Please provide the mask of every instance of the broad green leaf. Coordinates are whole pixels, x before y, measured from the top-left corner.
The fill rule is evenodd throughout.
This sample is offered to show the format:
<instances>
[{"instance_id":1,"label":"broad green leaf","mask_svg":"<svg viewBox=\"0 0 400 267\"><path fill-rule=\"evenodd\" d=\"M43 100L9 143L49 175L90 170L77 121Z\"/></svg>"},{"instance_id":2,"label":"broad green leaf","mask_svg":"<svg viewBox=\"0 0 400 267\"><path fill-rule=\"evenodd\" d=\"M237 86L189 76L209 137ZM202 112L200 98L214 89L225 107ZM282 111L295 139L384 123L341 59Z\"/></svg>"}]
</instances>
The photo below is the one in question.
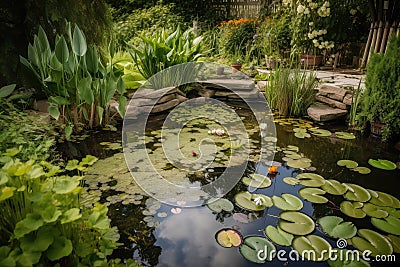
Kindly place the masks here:
<instances>
[{"instance_id":1,"label":"broad green leaf","mask_svg":"<svg viewBox=\"0 0 400 267\"><path fill-rule=\"evenodd\" d=\"M319 187L325 184L325 179L321 176L317 174L313 173L302 173L298 175L295 178L300 180L300 184L310 187Z\"/></svg>"},{"instance_id":2,"label":"broad green leaf","mask_svg":"<svg viewBox=\"0 0 400 267\"><path fill-rule=\"evenodd\" d=\"M54 52L51 56L50 61L50 67L51 69L56 71L61 72L63 67L62 63L60 62L59 61L56 56Z\"/></svg>"},{"instance_id":3,"label":"broad green leaf","mask_svg":"<svg viewBox=\"0 0 400 267\"><path fill-rule=\"evenodd\" d=\"M89 216L88 221L92 227L99 229L108 229L110 224L108 217L104 214L98 211L94 210Z\"/></svg>"},{"instance_id":4,"label":"broad green leaf","mask_svg":"<svg viewBox=\"0 0 400 267\"><path fill-rule=\"evenodd\" d=\"M367 261L363 260L362 256L360 254L358 259L357 257L358 256L354 254L354 251L352 251L345 249L338 249L337 252L338 250L336 258L328 259L327 264L331 267L370 267L370 265ZM359 253L361 252L355 251Z\"/></svg>"},{"instance_id":5,"label":"broad green leaf","mask_svg":"<svg viewBox=\"0 0 400 267\"><path fill-rule=\"evenodd\" d=\"M388 160L380 159L375 160L373 159L369 159L368 162L371 166L384 170L395 170L397 168L396 164Z\"/></svg>"},{"instance_id":6,"label":"broad green leaf","mask_svg":"<svg viewBox=\"0 0 400 267\"><path fill-rule=\"evenodd\" d=\"M40 215L36 213L28 213L25 218L17 223L14 230L14 234L16 238L20 238L29 233L36 230L44 224L44 222Z\"/></svg>"},{"instance_id":7,"label":"broad green leaf","mask_svg":"<svg viewBox=\"0 0 400 267\"><path fill-rule=\"evenodd\" d=\"M283 177L283 182L285 182L287 184L291 185L295 185L299 184L300 180L297 179L292 177L285 177L284 179Z\"/></svg>"},{"instance_id":8,"label":"broad green leaf","mask_svg":"<svg viewBox=\"0 0 400 267\"><path fill-rule=\"evenodd\" d=\"M124 96L122 95L118 97L118 113L120 114L121 118L124 118L126 111L126 106L127 98Z\"/></svg>"},{"instance_id":9,"label":"broad green leaf","mask_svg":"<svg viewBox=\"0 0 400 267\"><path fill-rule=\"evenodd\" d=\"M365 167L357 167L353 169L352 170L357 172L361 174L367 174L371 173L371 170L369 168Z\"/></svg>"},{"instance_id":10,"label":"broad green leaf","mask_svg":"<svg viewBox=\"0 0 400 267\"><path fill-rule=\"evenodd\" d=\"M234 198L235 202L238 206L248 210L259 211L261 211L268 207L271 207L273 204L271 198L262 194L251 194L250 192L246 191L245 192L241 192L236 194Z\"/></svg>"},{"instance_id":11,"label":"broad green leaf","mask_svg":"<svg viewBox=\"0 0 400 267\"><path fill-rule=\"evenodd\" d=\"M328 193L334 195L341 195L345 194L348 189L348 187L339 182L339 181L331 179L327 179L329 180L325 180L325 184L321 186L321 190L322 189Z\"/></svg>"},{"instance_id":12,"label":"broad green leaf","mask_svg":"<svg viewBox=\"0 0 400 267\"><path fill-rule=\"evenodd\" d=\"M322 137L328 137L332 135L332 133L330 131L322 129L312 128L308 130L314 135Z\"/></svg>"},{"instance_id":13,"label":"broad green leaf","mask_svg":"<svg viewBox=\"0 0 400 267\"><path fill-rule=\"evenodd\" d=\"M363 202L367 202L371 197L370 193L364 188L356 184L344 183L344 185L348 187L348 190L344 196L347 200Z\"/></svg>"},{"instance_id":14,"label":"broad green leaf","mask_svg":"<svg viewBox=\"0 0 400 267\"><path fill-rule=\"evenodd\" d=\"M117 84L117 90L120 95L124 94L126 91L126 90L123 79L121 78L119 78Z\"/></svg>"},{"instance_id":15,"label":"broad green leaf","mask_svg":"<svg viewBox=\"0 0 400 267\"><path fill-rule=\"evenodd\" d=\"M61 36L58 40L55 46L55 54L59 62L63 63L62 64L67 62L69 57L69 51L66 40L65 40L64 36Z\"/></svg>"},{"instance_id":16,"label":"broad green leaf","mask_svg":"<svg viewBox=\"0 0 400 267\"><path fill-rule=\"evenodd\" d=\"M48 109L50 116L52 117L56 120L58 120L60 115L60 112L58 107L54 105L50 105Z\"/></svg>"},{"instance_id":17,"label":"broad green leaf","mask_svg":"<svg viewBox=\"0 0 400 267\"><path fill-rule=\"evenodd\" d=\"M339 139L344 139L349 140L354 139L356 138L354 134L353 133L341 132L335 132L336 137L341 138Z\"/></svg>"},{"instance_id":18,"label":"broad green leaf","mask_svg":"<svg viewBox=\"0 0 400 267\"><path fill-rule=\"evenodd\" d=\"M79 185L80 181L81 178L77 176L72 177L68 176L61 176L56 178L54 183L53 190L55 193L60 194L66 194L70 193L76 189Z\"/></svg>"},{"instance_id":19,"label":"broad green leaf","mask_svg":"<svg viewBox=\"0 0 400 267\"><path fill-rule=\"evenodd\" d=\"M91 155L87 155L86 157L82 159L81 164L91 166L99 159L96 157Z\"/></svg>"},{"instance_id":20,"label":"broad green leaf","mask_svg":"<svg viewBox=\"0 0 400 267\"><path fill-rule=\"evenodd\" d=\"M328 202L328 199L323 196L326 192L324 190L317 188L303 188L298 191L298 192L301 197L306 200L312 203L316 203L321 204Z\"/></svg>"},{"instance_id":21,"label":"broad green leaf","mask_svg":"<svg viewBox=\"0 0 400 267\"><path fill-rule=\"evenodd\" d=\"M362 209L368 216L376 218L384 218L388 216L389 214L386 210L382 209L382 207L369 203L365 203Z\"/></svg>"},{"instance_id":22,"label":"broad green leaf","mask_svg":"<svg viewBox=\"0 0 400 267\"><path fill-rule=\"evenodd\" d=\"M232 229L221 229L221 230L217 232L216 237L217 243L223 247L228 248L233 246L234 247L238 247L242 242L242 238L240 234L236 231Z\"/></svg>"},{"instance_id":23,"label":"broad green leaf","mask_svg":"<svg viewBox=\"0 0 400 267\"><path fill-rule=\"evenodd\" d=\"M6 172L0 171L0 185L6 184L8 181L10 177L8 176ZM0 194L2 194L1 192Z\"/></svg>"},{"instance_id":24,"label":"broad green leaf","mask_svg":"<svg viewBox=\"0 0 400 267\"><path fill-rule=\"evenodd\" d=\"M281 195L281 197L277 196L273 196L272 199L274 205L278 208L282 210L287 210L294 211L301 210L303 206L303 202L300 199L293 195L284 193L284 194Z\"/></svg>"},{"instance_id":25,"label":"broad green leaf","mask_svg":"<svg viewBox=\"0 0 400 267\"><path fill-rule=\"evenodd\" d=\"M371 222L374 226L383 231L391 234L400 235L400 219L397 218L391 215L388 216L388 217L380 219L376 218L371 218Z\"/></svg>"},{"instance_id":26,"label":"broad green leaf","mask_svg":"<svg viewBox=\"0 0 400 267\"><path fill-rule=\"evenodd\" d=\"M78 83L77 90L78 88L78 93L81 99L81 100L85 101L89 105L93 103L94 99L94 95L91 86L92 81L91 77L86 77L88 78L82 78Z\"/></svg>"},{"instance_id":27,"label":"broad green leaf","mask_svg":"<svg viewBox=\"0 0 400 267\"><path fill-rule=\"evenodd\" d=\"M77 169L78 167L79 161L75 159L71 160L68 161L66 166L65 169L70 171L73 170Z\"/></svg>"},{"instance_id":28,"label":"broad green leaf","mask_svg":"<svg viewBox=\"0 0 400 267\"><path fill-rule=\"evenodd\" d=\"M16 86L16 84L9 84L11 85L4 86L1 88L0 89L0 98L4 98L9 96L14 90Z\"/></svg>"},{"instance_id":29,"label":"broad green leaf","mask_svg":"<svg viewBox=\"0 0 400 267\"><path fill-rule=\"evenodd\" d=\"M58 260L64 257L68 256L72 253L72 249L73 249L71 240L70 240L63 236L59 237L55 237L53 242L52 244L46 252L46 256L52 261Z\"/></svg>"},{"instance_id":30,"label":"broad green leaf","mask_svg":"<svg viewBox=\"0 0 400 267\"><path fill-rule=\"evenodd\" d=\"M305 138L310 138L311 136L308 132L307 134L307 130L303 128L295 128L292 130L296 133L294 135L298 138L304 139Z\"/></svg>"},{"instance_id":31,"label":"broad green leaf","mask_svg":"<svg viewBox=\"0 0 400 267\"><path fill-rule=\"evenodd\" d=\"M315 225L313 220L308 216L303 213L292 211L286 211L281 213L279 216L282 219L278 222L278 226L283 230L289 233L296 235L306 235L314 231L314 229Z\"/></svg>"},{"instance_id":32,"label":"broad green leaf","mask_svg":"<svg viewBox=\"0 0 400 267\"><path fill-rule=\"evenodd\" d=\"M266 188L270 186L272 184L271 179L263 175L254 173L255 174L250 174L249 177L244 177L242 178L242 182L246 185L255 188Z\"/></svg>"},{"instance_id":33,"label":"broad green leaf","mask_svg":"<svg viewBox=\"0 0 400 267\"><path fill-rule=\"evenodd\" d=\"M357 167L358 165L358 163L352 160L339 160L338 162L337 160L337 165L342 167L344 166L350 169L353 169Z\"/></svg>"},{"instance_id":34,"label":"broad green leaf","mask_svg":"<svg viewBox=\"0 0 400 267\"><path fill-rule=\"evenodd\" d=\"M362 209L363 205L364 204L360 202L356 202L342 201L340 205L340 210L345 214L348 216L355 218L363 218L367 215L366 214Z\"/></svg>"},{"instance_id":35,"label":"broad green leaf","mask_svg":"<svg viewBox=\"0 0 400 267\"><path fill-rule=\"evenodd\" d=\"M40 48L40 52L43 54L45 54L47 53L45 52L50 50L50 47L47 36L45 32L41 26L39 26L38 37L38 43Z\"/></svg>"},{"instance_id":36,"label":"broad green leaf","mask_svg":"<svg viewBox=\"0 0 400 267\"><path fill-rule=\"evenodd\" d=\"M238 248L242 256L249 261L255 263L264 263L267 261L272 261L276 254L276 249L274 245L269 241L265 238L260 236L249 236L244 239L243 244ZM261 253L262 250L265 253Z\"/></svg>"},{"instance_id":37,"label":"broad green leaf","mask_svg":"<svg viewBox=\"0 0 400 267\"><path fill-rule=\"evenodd\" d=\"M223 198L219 198L221 199L212 199L208 200L206 204L209 209L213 211L218 213L222 211L230 212L233 211L234 207L234 206L230 200Z\"/></svg>"},{"instance_id":38,"label":"broad green leaf","mask_svg":"<svg viewBox=\"0 0 400 267\"><path fill-rule=\"evenodd\" d=\"M392 245L393 249L395 253L400 253L400 238L399 236L395 236L395 235L390 234L386 237L388 237Z\"/></svg>"},{"instance_id":39,"label":"broad green leaf","mask_svg":"<svg viewBox=\"0 0 400 267\"><path fill-rule=\"evenodd\" d=\"M70 140L71 135L73 131L73 128L71 124L70 124L66 126L64 130L66 138L66 140Z\"/></svg>"},{"instance_id":40,"label":"broad green leaf","mask_svg":"<svg viewBox=\"0 0 400 267\"><path fill-rule=\"evenodd\" d=\"M88 70L92 75L97 73L99 69L99 58L97 53L97 49L94 47L89 47L85 56Z\"/></svg>"},{"instance_id":41,"label":"broad green leaf","mask_svg":"<svg viewBox=\"0 0 400 267\"><path fill-rule=\"evenodd\" d=\"M307 168L311 166L311 160L310 160L307 158L303 158L299 159L291 159L286 162L287 166L294 168L299 168L303 169Z\"/></svg>"},{"instance_id":42,"label":"broad green leaf","mask_svg":"<svg viewBox=\"0 0 400 267\"><path fill-rule=\"evenodd\" d=\"M56 104L60 106L64 105L68 105L69 103L67 99L63 97L59 96L52 96L50 97L49 98L49 102Z\"/></svg>"},{"instance_id":43,"label":"broad green leaf","mask_svg":"<svg viewBox=\"0 0 400 267\"><path fill-rule=\"evenodd\" d=\"M357 231L357 229L353 223L351 222L344 222L343 218L342 218L335 216L327 216L323 217L318 220L318 224L320 225L322 231L329 236L335 238L340 238L347 239L351 238L356 235Z\"/></svg>"},{"instance_id":44,"label":"broad green leaf","mask_svg":"<svg viewBox=\"0 0 400 267\"><path fill-rule=\"evenodd\" d=\"M75 54L79 56L84 56L87 51L87 45L86 40L83 34L77 25L75 25L75 26L72 38L72 49L74 53Z\"/></svg>"},{"instance_id":45,"label":"broad green leaf","mask_svg":"<svg viewBox=\"0 0 400 267\"><path fill-rule=\"evenodd\" d=\"M374 204L378 206L390 207L395 208L400 208L400 201L396 198L389 194L382 192L372 190L368 189L368 193L369 192L371 196L370 203Z\"/></svg>"},{"instance_id":46,"label":"broad green leaf","mask_svg":"<svg viewBox=\"0 0 400 267\"><path fill-rule=\"evenodd\" d=\"M301 255L308 260L313 261L326 261L329 257L329 253L325 253L333 248L331 246L325 239L315 235L309 235L307 236L296 237L293 241L292 245L294 250L295 250Z\"/></svg>"},{"instance_id":47,"label":"broad green leaf","mask_svg":"<svg viewBox=\"0 0 400 267\"><path fill-rule=\"evenodd\" d=\"M2 188L1 187L0 196L0 202L12 197L14 194L15 189L16 191L16 187L10 187L6 186Z\"/></svg>"},{"instance_id":48,"label":"broad green leaf","mask_svg":"<svg viewBox=\"0 0 400 267\"><path fill-rule=\"evenodd\" d=\"M41 252L27 251L29 252L24 252L18 256L17 263L19 264L16 266L33 266L39 262L42 255L42 253Z\"/></svg>"},{"instance_id":49,"label":"broad green leaf","mask_svg":"<svg viewBox=\"0 0 400 267\"><path fill-rule=\"evenodd\" d=\"M42 252L47 250L49 246L53 243L54 237L53 233L51 232L52 228L44 226L45 227L42 227L38 230L36 235L32 233L28 235L26 235L20 239L20 245L23 251L26 252L32 251L37 252Z\"/></svg>"},{"instance_id":50,"label":"broad green leaf","mask_svg":"<svg viewBox=\"0 0 400 267\"><path fill-rule=\"evenodd\" d=\"M354 247L361 251L370 250L372 256L383 255L391 255L393 252L393 248L389 240L382 235L376 232L369 229L358 229L358 235L352 238L351 241Z\"/></svg>"},{"instance_id":51,"label":"broad green leaf","mask_svg":"<svg viewBox=\"0 0 400 267\"><path fill-rule=\"evenodd\" d=\"M82 215L79 208L72 208L63 213L61 219L61 224L69 223L76 220L80 219L82 216Z\"/></svg>"},{"instance_id":52,"label":"broad green leaf","mask_svg":"<svg viewBox=\"0 0 400 267\"><path fill-rule=\"evenodd\" d=\"M59 217L62 213L54 204L50 204L44 208L37 211L41 216L43 220L47 223L55 222Z\"/></svg>"},{"instance_id":53,"label":"broad green leaf","mask_svg":"<svg viewBox=\"0 0 400 267\"><path fill-rule=\"evenodd\" d=\"M280 227L275 228L274 226L270 225L268 225L264 231L268 238L269 238L275 243L278 245L285 246L290 246L294 237L293 235L286 232L279 228Z\"/></svg>"}]
</instances>

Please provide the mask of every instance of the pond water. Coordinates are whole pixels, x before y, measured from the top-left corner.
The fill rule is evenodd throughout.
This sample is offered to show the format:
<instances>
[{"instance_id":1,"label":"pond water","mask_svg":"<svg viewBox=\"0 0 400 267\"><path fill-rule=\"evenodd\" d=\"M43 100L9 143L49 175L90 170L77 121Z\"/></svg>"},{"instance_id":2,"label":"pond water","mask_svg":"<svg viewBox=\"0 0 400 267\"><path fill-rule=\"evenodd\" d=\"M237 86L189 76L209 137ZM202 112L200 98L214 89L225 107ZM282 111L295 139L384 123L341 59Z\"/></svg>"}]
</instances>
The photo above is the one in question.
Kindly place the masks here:
<instances>
[{"instance_id":1,"label":"pond water","mask_svg":"<svg viewBox=\"0 0 400 267\"><path fill-rule=\"evenodd\" d=\"M231 228L236 230L244 237L255 235L265 237L264 231L267 225L277 226L281 210L274 205L262 211L249 211L235 204L235 195L240 192L247 191L248 187L240 181L225 197L235 205L233 211L216 213L205 206L181 209L161 203L146 195L134 182L126 166L121 145L121 128L116 131L103 131L91 134L89 138L61 144L60 149L67 158L78 158L90 153L100 158L88 175L83 194L83 203L89 206L96 200L108 205L112 225L116 225L120 232L122 245L115 252L113 256L125 259L133 258L145 266L257 266L242 256L237 247L225 248L216 243L216 233L223 228ZM372 137L358 136L354 139L348 140L339 138L333 135L327 137L312 135L308 138L298 138L293 131L294 128L309 127L312 123L305 120L287 119L276 119L276 150L274 162L259 162L257 156L260 149L260 136L251 112L242 103L228 103L233 106L243 121L250 137L250 156L244 176L255 173L267 176L270 165L278 165L278 173L268 175L272 185L266 188L258 189L251 193L260 193L270 197L279 196L284 193L291 194L303 201L303 207L299 211L309 216L315 221L325 216L334 215L354 223L357 229L371 229L384 235L389 234L372 225L370 216L355 218L345 215L340 209L340 205L345 199L340 195L324 194L328 201L322 204L310 203L297 193L306 186L301 184L291 185L285 182L283 178L296 176L300 173L316 173L327 179L333 179L342 183L361 185L364 188L388 193L399 199L399 187L400 170L381 170L368 164L369 159L385 159L395 162L400 161L399 151L389 144L383 144ZM199 171L183 177L176 168L165 163L165 158L155 155L154 161L164 164L166 174L177 179L185 179L194 184L205 181L211 181L225 170L226 152L219 152L217 162L205 171ZM157 154L161 137L159 131L167 114L152 117L147 126L148 152ZM293 261L279 261L276 257L270 266L328 266L327 262ZM368 174L362 174L343 166L338 166L337 161L343 159L356 161L358 166L367 167L372 171ZM311 233L324 239L336 249L336 239L328 237L318 226ZM189 126L191 130L207 131L201 124L206 124L214 128L219 126L206 121L201 121ZM344 127L339 125L319 126L332 132L345 131ZM292 248L275 245L276 249L281 249L289 253ZM393 216L399 218L399 208L390 210ZM222 136L220 142L216 142L221 148L224 144ZM289 167L304 164L303 168ZM189 146L187 153L195 148ZM293 163L293 159L303 161ZM355 249L349 245L346 249ZM195 131L190 133L195 138ZM371 263L371 267L379 265Z\"/></svg>"}]
</instances>

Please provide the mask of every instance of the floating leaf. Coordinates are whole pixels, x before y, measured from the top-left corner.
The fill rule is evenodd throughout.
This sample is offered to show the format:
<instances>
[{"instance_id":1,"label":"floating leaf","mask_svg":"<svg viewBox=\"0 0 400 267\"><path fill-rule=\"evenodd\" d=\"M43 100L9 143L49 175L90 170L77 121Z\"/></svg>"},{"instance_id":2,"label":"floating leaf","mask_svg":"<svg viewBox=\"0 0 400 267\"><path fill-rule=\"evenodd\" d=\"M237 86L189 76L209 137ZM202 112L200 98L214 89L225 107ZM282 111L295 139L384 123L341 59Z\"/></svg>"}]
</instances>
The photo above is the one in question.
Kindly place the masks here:
<instances>
[{"instance_id":1,"label":"floating leaf","mask_svg":"<svg viewBox=\"0 0 400 267\"><path fill-rule=\"evenodd\" d=\"M255 188L266 188L270 186L272 182L271 183L271 179L263 175L259 174L250 174L249 177L244 177L242 178L242 182L246 185Z\"/></svg>"},{"instance_id":2,"label":"floating leaf","mask_svg":"<svg viewBox=\"0 0 400 267\"><path fill-rule=\"evenodd\" d=\"M285 193L280 196L282 197L277 196L273 196L272 199L274 205L278 208L282 210L286 210L295 211L302 209L303 205L303 202L297 197L291 194L287 194Z\"/></svg>"},{"instance_id":3,"label":"floating leaf","mask_svg":"<svg viewBox=\"0 0 400 267\"><path fill-rule=\"evenodd\" d=\"M320 204L328 202L328 199L323 196L326 192L324 190L317 188L303 188L298 191L298 192L301 197L306 200L312 203L316 203Z\"/></svg>"},{"instance_id":4,"label":"floating leaf","mask_svg":"<svg viewBox=\"0 0 400 267\"><path fill-rule=\"evenodd\" d=\"M318 222L322 229L321 230L329 236L335 238L340 238L347 239L351 238L356 235L357 231L357 229L352 222L344 222L343 218L342 218L335 216L326 216L319 219Z\"/></svg>"},{"instance_id":5,"label":"floating leaf","mask_svg":"<svg viewBox=\"0 0 400 267\"><path fill-rule=\"evenodd\" d=\"M383 218L387 217L389 213L381 207L370 203L365 203L362 209L368 216L376 218Z\"/></svg>"},{"instance_id":6,"label":"floating leaf","mask_svg":"<svg viewBox=\"0 0 400 267\"><path fill-rule=\"evenodd\" d=\"M283 230L289 233L296 235L306 235L310 233L314 230L315 225L313 220L308 216L303 213L298 212L294 211L286 211L281 213L279 216L282 219L278 222L278 226Z\"/></svg>"},{"instance_id":7,"label":"floating leaf","mask_svg":"<svg viewBox=\"0 0 400 267\"><path fill-rule=\"evenodd\" d=\"M244 239L243 243L239 249L240 252L243 257L251 262L256 263L265 263L265 261L272 261L276 253L276 249L274 245L270 241L263 237L259 236L249 236ZM261 250L265 253L260 253Z\"/></svg>"},{"instance_id":8,"label":"floating leaf","mask_svg":"<svg viewBox=\"0 0 400 267\"><path fill-rule=\"evenodd\" d=\"M207 201L207 207L211 210L218 213L222 211L230 212L233 211L234 207L234 206L230 200L223 198L219 198L221 199L211 199Z\"/></svg>"},{"instance_id":9,"label":"floating leaf","mask_svg":"<svg viewBox=\"0 0 400 267\"><path fill-rule=\"evenodd\" d=\"M284 179L283 177L283 182L285 182L287 184L291 185L295 185L299 184L300 180L297 179L292 177L285 177Z\"/></svg>"},{"instance_id":10,"label":"floating leaf","mask_svg":"<svg viewBox=\"0 0 400 267\"><path fill-rule=\"evenodd\" d=\"M345 183L344 186L345 184L348 188L348 190L344 196L347 200L363 202L367 202L371 197L370 193L364 188L360 186L355 184Z\"/></svg>"},{"instance_id":11,"label":"floating leaf","mask_svg":"<svg viewBox=\"0 0 400 267\"><path fill-rule=\"evenodd\" d=\"M398 199L391 195L386 193L372 190L368 189L368 193L369 192L371 196L370 203L380 206L391 207L396 208L400 208L400 202Z\"/></svg>"},{"instance_id":12,"label":"floating leaf","mask_svg":"<svg viewBox=\"0 0 400 267\"><path fill-rule=\"evenodd\" d=\"M361 174L367 174L371 173L371 170L369 168L365 167L357 167L353 169L352 170L357 172Z\"/></svg>"},{"instance_id":13,"label":"floating leaf","mask_svg":"<svg viewBox=\"0 0 400 267\"><path fill-rule=\"evenodd\" d=\"M309 131L314 135L322 137L328 137L332 135L332 133L330 131L322 129L314 128L309 129Z\"/></svg>"},{"instance_id":14,"label":"floating leaf","mask_svg":"<svg viewBox=\"0 0 400 267\"><path fill-rule=\"evenodd\" d=\"M356 138L354 134L353 133L341 132L335 132L336 137L341 138L339 139L344 139L349 140L354 139Z\"/></svg>"},{"instance_id":15,"label":"floating leaf","mask_svg":"<svg viewBox=\"0 0 400 267\"><path fill-rule=\"evenodd\" d=\"M222 229L216 233L215 237L219 245L226 248L234 247L238 247L242 242L242 238L240 234L236 230L230 229L226 228L228 229Z\"/></svg>"},{"instance_id":16,"label":"floating leaf","mask_svg":"<svg viewBox=\"0 0 400 267\"><path fill-rule=\"evenodd\" d=\"M305 138L310 138L311 136L308 132L307 134L307 130L303 128L295 128L292 130L296 133L294 135L298 138L304 139Z\"/></svg>"},{"instance_id":17,"label":"floating leaf","mask_svg":"<svg viewBox=\"0 0 400 267\"><path fill-rule=\"evenodd\" d=\"M345 194L348 189L348 187L339 182L339 181L331 179L327 179L329 180L325 180L325 184L321 186L321 190L322 189L328 193L334 195L341 195Z\"/></svg>"},{"instance_id":18,"label":"floating leaf","mask_svg":"<svg viewBox=\"0 0 400 267\"><path fill-rule=\"evenodd\" d=\"M370 267L370 264L361 257L361 255L358 259L357 256L352 253L354 252L346 249L338 249L338 250L336 258L332 257L332 259L328 259L327 262L330 267ZM347 255L355 255L353 256L345 256Z\"/></svg>"},{"instance_id":19,"label":"floating leaf","mask_svg":"<svg viewBox=\"0 0 400 267\"><path fill-rule=\"evenodd\" d=\"M397 168L396 164L388 160L380 159L375 160L373 159L369 159L368 162L371 166L384 170L395 170Z\"/></svg>"},{"instance_id":20,"label":"floating leaf","mask_svg":"<svg viewBox=\"0 0 400 267\"><path fill-rule=\"evenodd\" d=\"M163 218L167 217L167 213L165 212L161 212L157 213L157 215L159 218Z\"/></svg>"},{"instance_id":21,"label":"floating leaf","mask_svg":"<svg viewBox=\"0 0 400 267\"><path fill-rule=\"evenodd\" d=\"M264 231L268 238L269 238L275 243L282 246L290 246L294 237L293 235L288 233L284 231L278 227L277 228L271 225L268 225Z\"/></svg>"},{"instance_id":22,"label":"floating leaf","mask_svg":"<svg viewBox=\"0 0 400 267\"><path fill-rule=\"evenodd\" d=\"M325 179L321 176L317 174L313 173L302 173L298 175L297 176L296 178L300 180L300 184L310 187L319 187L325 184Z\"/></svg>"},{"instance_id":23,"label":"floating leaf","mask_svg":"<svg viewBox=\"0 0 400 267\"><path fill-rule=\"evenodd\" d=\"M386 237L388 237L392 245L393 249L395 253L400 253L400 238L399 236L395 236L395 235L390 234Z\"/></svg>"},{"instance_id":24,"label":"floating leaf","mask_svg":"<svg viewBox=\"0 0 400 267\"><path fill-rule=\"evenodd\" d=\"M351 240L352 245L361 251L370 250L372 256L383 255L391 255L393 252L393 248L388 239L387 239L382 235L376 232L369 229L359 229L358 232L358 236L353 237Z\"/></svg>"},{"instance_id":25,"label":"floating leaf","mask_svg":"<svg viewBox=\"0 0 400 267\"><path fill-rule=\"evenodd\" d=\"M236 204L241 207L248 210L261 211L268 207L271 207L273 204L271 198L262 194L251 194L250 192L246 191L245 192L241 192L236 194L234 198ZM256 199L260 199L261 203L260 205L257 205L255 201Z\"/></svg>"},{"instance_id":26,"label":"floating leaf","mask_svg":"<svg viewBox=\"0 0 400 267\"><path fill-rule=\"evenodd\" d=\"M356 202L342 201L340 205L340 210L345 214L348 216L355 218L363 218L367 215L366 214L362 209L363 205L364 204L360 202Z\"/></svg>"},{"instance_id":27,"label":"floating leaf","mask_svg":"<svg viewBox=\"0 0 400 267\"><path fill-rule=\"evenodd\" d=\"M296 237L293 241L292 245L294 250L296 250L300 255L304 256L307 260L314 261L326 261L329 257L329 253L325 253L331 250L331 245L324 239L318 236L314 235L309 235L307 236ZM307 251L307 253L303 253L303 251ZM315 252L313 253L309 253L310 252Z\"/></svg>"},{"instance_id":28,"label":"floating leaf","mask_svg":"<svg viewBox=\"0 0 400 267\"><path fill-rule=\"evenodd\" d=\"M358 163L352 160L339 160L338 162L337 160L337 165L342 167L344 166L350 169L353 169L357 167L358 165Z\"/></svg>"},{"instance_id":29,"label":"floating leaf","mask_svg":"<svg viewBox=\"0 0 400 267\"><path fill-rule=\"evenodd\" d=\"M297 160L293 159L289 159L286 164L287 164L287 166L294 168L300 168L304 169L310 167L311 165L311 160L310 160L307 158L302 158Z\"/></svg>"},{"instance_id":30,"label":"floating leaf","mask_svg":"<svg viewBox=\"0 0 400 267\"><path fill-rule=\"evenodd\" d=\"M400 235L400 219L397 218L391 215L388 216L388 217L380 219L376 218L371 218L371 223L376 227L381 230L391 234Z\"/></svg>"}]
</instances>

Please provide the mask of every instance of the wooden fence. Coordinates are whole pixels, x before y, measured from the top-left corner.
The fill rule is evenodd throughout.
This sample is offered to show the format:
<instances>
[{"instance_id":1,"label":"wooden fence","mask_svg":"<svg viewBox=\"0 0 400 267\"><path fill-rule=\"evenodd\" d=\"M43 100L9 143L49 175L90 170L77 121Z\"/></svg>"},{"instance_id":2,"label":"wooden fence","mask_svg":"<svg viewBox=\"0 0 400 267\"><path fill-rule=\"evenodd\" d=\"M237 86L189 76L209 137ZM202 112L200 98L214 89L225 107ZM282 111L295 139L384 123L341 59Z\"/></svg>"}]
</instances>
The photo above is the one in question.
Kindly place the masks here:
<instances>
[{"instance_id":1,"label":"wooden fence","mask_svg":"<svg viewBox=\"0 0 400 267\"><path fill-rule=\"evenodd\" d=\"M209 0L210 6L216 11L218 15L224 18L254 18L258 17L262 4L263 0Z\"/></svg>"}]
</instances>

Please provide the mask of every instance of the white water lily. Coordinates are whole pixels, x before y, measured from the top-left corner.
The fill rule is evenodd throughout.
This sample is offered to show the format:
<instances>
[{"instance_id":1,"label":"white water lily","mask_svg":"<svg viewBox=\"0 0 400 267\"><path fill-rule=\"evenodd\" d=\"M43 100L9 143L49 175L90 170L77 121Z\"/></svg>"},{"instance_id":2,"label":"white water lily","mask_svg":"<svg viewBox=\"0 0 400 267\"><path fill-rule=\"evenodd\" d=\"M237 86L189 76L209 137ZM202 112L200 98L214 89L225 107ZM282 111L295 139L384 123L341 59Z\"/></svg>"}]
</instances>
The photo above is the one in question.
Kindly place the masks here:
<instances>
[{"instance_id":1,"label":"white water lily","mask_svg":"<svg viewBox=\"0 0 400 267\"><path fill-rule=\"evenodd\" d=\"M259 196L257 197L253 200L255 203L255 204L260 206L261 205L264 203L264 199L263 201L262 197Z\"/></svg>"}]
</instances>

